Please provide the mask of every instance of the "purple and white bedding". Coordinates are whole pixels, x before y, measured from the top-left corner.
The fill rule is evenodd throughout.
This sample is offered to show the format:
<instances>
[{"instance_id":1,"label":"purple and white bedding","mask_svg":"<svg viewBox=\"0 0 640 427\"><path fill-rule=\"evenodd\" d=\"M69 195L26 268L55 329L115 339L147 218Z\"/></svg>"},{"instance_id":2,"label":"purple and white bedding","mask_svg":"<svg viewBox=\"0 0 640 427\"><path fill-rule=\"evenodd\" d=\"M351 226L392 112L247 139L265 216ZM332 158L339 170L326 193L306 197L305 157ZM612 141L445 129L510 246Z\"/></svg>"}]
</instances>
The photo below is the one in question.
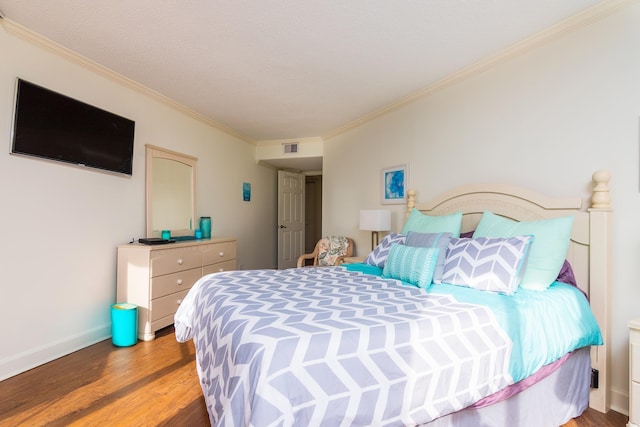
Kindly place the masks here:
<instances>
[{"instance_id":1,"label":"purple and white bedding","mask_svg":"<svg viewBox=\"0 0 640 427\"><path fill-rule=\"evenodd\" d=\"M493 301L491 293L465 288L435 285L428 289L406 286L400 281L336 267L279 270L233 271L206 276L197 282L180 306L175 318L176 338L180 341L193 339L196 347L197 367L212 425L236 426L381 425L419 425L469 406L532 374L539 368L578 348L601 343L600 332L583 295L572 287L559 284L535 297L516 304L506 303L514 296L496 295L501 302ZM562 300L558 304L564 310L551 310L542 294ZM563 325L560 333L545 332L547 325ZM581 336L563 337L559 335L574 332ZM537 324L532 328L525 324L532 321Z\"/></svg>"}]
</instances>

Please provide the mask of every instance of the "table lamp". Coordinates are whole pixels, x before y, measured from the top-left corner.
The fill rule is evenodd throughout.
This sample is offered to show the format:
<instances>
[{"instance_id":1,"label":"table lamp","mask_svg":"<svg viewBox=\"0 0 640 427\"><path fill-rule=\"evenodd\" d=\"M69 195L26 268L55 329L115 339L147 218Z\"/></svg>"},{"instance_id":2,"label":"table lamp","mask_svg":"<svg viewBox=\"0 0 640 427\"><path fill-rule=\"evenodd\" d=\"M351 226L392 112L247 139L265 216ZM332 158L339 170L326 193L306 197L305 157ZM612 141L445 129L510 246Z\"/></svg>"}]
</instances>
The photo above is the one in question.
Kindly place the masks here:
<instances>
[{"instance_id":1,"label":"table lamp","mask_svg":"<svg viewBox=\"0 0 640 427\"><path fill-rule=\"evenodd\" d=\"M360 210L359 230L367 230L372 232L371 240L372 246L372 250L379 244L379 231L389 231L391 227L391 211L387 210Z\"/></svg>"}]
</instances>

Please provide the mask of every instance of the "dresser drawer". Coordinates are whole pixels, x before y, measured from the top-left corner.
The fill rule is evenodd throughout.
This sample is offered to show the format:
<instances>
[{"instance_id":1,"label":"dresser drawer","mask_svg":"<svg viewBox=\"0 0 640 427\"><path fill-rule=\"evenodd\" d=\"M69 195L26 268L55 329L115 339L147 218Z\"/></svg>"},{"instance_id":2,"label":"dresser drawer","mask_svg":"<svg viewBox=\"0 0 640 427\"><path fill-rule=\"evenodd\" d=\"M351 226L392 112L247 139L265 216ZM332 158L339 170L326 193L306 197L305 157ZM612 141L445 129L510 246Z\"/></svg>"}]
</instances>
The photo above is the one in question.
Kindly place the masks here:
<instances>
[{"instance_id":1,"label":"dresser drawer","mask_svg":"<svg viewBox=\"0 0 640 427\"><path fill-rule=\"evenodd\" d=\"M151 300L150 305L151 318L150 321L153 322L167 316L174 315L182 301L188 293L188 289L169 295Z\"/></svg>"},{"instance_id":2,"label":"dresser drawer","mask_svg":"<svg viewBox=\"0 0 640 427\"><path fill-rule=\"evenodd\" d=\"M212 264L219 263L224 261L231 260L236 258L236 246L235 242L222 242L208 245L202 249L202 265L205 266Z\"/></svg>"},{"instance_id":3,"label":"dresser drawer","mask_svg":"<svg viewBox=\"0 0 640 427\"><path fill-rule=\"evenodd\" d=\"M151 262L151 277L154 277L162 275L191 269L201 267L202 263L202 256L198 251L185 249L176 249L174 250L167 250L152 257Z\"/></svg>"},{"instance_id":4,"label":"dresser drawer","mask_svg":"<svg viewBox=\"0 0 640 427\"><path fill-rule=\"evenodd\" d=\"M203 275L219 272L226 271L231 271L236 269L236 259L219 263L208 265L203 267Z\"/></svg>"},{"instance_id":5,"label":"dresser drawer","mask_svg":"<svg viewBox=\"0 0 640 427\"><path fill-rule=\"evenodd\" d=\"M168 295L177 292L190 289L193 285L202 275L202 271L200 267L194 269L182 271L165 275L154 277L151 281L151 294L150 298L154 299Z\"/></svg>"}]
</instances>

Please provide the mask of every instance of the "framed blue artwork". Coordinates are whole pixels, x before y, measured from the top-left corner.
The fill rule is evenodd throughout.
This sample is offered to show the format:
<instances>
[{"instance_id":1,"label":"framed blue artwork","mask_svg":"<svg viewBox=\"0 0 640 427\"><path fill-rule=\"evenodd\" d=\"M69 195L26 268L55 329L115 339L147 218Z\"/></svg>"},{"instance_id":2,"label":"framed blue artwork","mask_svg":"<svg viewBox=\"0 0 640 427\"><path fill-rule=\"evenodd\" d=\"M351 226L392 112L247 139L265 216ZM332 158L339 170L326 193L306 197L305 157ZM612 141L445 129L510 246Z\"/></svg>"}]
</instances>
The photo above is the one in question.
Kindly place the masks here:
<instances>
[{"instance_id":1,"label":"framed blue artwork","mask_svg":"<svg viewBox=\"0 0 640 427\"><path fill-rule=\"evenodd\" d=\"M251 199L251 184L247 182L243 182L242 193L243 191L243 201L250 201Z\"/></svg>"},{"instance_id":2,"label":"framed blue artwork","mask_svg":"<svg viewBox=\"0 0 640 427\"><path fill-rule=\"evenodd\" d=\"M408 181L408 165L399 165L397 166L382 169L381 173L382 183L382 189L381 204L402 204L406 203L406 188Z\"/></svg>"}]
</instances>

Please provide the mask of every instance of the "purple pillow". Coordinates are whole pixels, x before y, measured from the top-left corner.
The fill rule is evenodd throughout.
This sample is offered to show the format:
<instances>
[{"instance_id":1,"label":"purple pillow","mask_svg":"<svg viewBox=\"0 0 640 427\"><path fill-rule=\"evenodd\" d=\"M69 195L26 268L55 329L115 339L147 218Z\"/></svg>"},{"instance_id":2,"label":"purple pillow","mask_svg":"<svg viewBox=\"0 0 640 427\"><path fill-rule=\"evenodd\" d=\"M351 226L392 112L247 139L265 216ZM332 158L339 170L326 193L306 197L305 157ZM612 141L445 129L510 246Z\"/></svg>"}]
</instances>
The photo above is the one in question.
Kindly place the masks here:
<instances>
[{"instance_id":1,"label":"purple pillow","mask_svg":"<svg viewBox=\"0 0 640 427\"><path fill-rule=\"evenodd\" d=\"M575 287L580 290L587 300L590 301L590 299L586 292L578 287L573 270L568 260L565 259L564 263L557 277L556 281L564 283Z\"/></svg>"},{"instance_id":2,"label":"purple pillow","mask_svg":"<svg viewBox=\"0 0 640 427\"><path fill-rule=\"evenodd\" d=\"M569 262L565 258L565 260L556 280L556 281L565 283L573 286L578 287L573 270Z\"/></svg>"}]
</instances>

